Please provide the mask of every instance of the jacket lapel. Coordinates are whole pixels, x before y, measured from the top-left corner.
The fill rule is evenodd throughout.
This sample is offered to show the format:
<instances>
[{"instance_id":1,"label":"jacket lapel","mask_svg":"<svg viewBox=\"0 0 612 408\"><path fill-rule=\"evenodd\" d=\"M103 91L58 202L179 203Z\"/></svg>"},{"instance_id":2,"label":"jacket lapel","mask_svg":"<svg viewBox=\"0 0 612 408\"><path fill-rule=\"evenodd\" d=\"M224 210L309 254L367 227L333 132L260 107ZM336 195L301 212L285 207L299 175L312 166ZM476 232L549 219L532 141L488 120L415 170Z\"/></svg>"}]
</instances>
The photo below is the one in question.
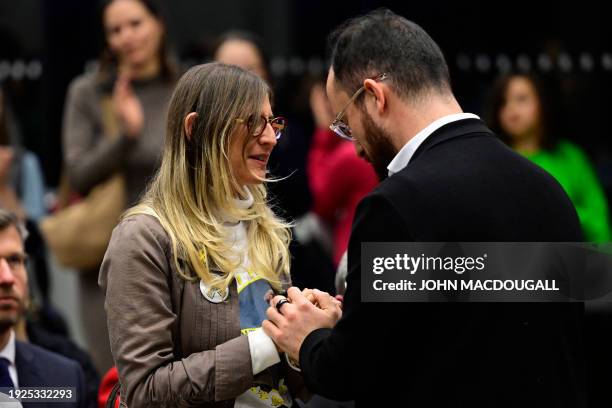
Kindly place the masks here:
<instances>
[{"instance_id":1,"label":"jacket lapel","mask_svg":"<svg viewBox=\"0 0 612 408\"><path fill-rule=\"evenodd\" d=\"M28 345L20 341L16 341L15 363L17 372L19 387L30 387L42 384L42 379L36 358Z\"/></svg>"}]
</instances>

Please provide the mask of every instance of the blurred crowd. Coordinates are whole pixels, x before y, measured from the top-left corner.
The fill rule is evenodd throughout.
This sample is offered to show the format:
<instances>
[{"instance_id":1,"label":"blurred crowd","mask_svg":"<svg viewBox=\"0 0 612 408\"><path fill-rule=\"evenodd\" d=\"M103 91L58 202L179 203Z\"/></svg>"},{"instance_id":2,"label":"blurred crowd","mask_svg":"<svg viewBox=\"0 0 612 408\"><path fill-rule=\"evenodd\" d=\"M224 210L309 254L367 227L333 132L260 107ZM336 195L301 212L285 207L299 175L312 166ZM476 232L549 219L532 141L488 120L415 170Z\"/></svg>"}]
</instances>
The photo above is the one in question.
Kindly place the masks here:
<instances>
[{"instance_id":1,"label":"blurred crowd","mask_svg":"<svg viewBox=\"0 0 612 408\"><path fill-rule=\"evenodd\" d=\"M96 196L96 202L107 201L123 211L135 203L156 171L164 144L167 105L179 76L187 67L175 58L163 17L155 3L148 0L112 0L105 3L101 24L107 44L96 65L72 80L66 92L62 130L63 172L60 185L55 190L46 185L39 157L24 148L19 122L13 111L10 84L6 81L0 90L0 207L10 210L26 225L28 233L24 248L30 258L27 268L30 291L16 330L17 338L77 361L84 372L91 408L103 402L116 378L109 346L103 295L98 286L98 267L103 253L90 252L86 261L73 259L71 250L63 254L59 236L49 223L72 207L86 203L98 188L106 192ZM342 267L355 211L360 200L377 186L379 177L370 164L357 155L352 142L338 137L329 128L337 113L332 111L325 92L325 77L306 76L296 90L277 86L271 74L266 46L253 32L229 31L213 41L206 39L203 43L215 45L201 52L199 63L213 60L242 67L255 73L270 83L275 92L274 114L284 116L288 123L287 135L280 140L270 159L269 199L278 214L293 223L292 260L292 278L294 286L320 289L335 294L343 294ZM558 85L528 72L510 72L492 83L482 112L477 112L506 144L553 175L568 194L578 213L586 241L610 242L611 234L608 201L597 172L580 144L580 135L566 135L566 129L559 128L558 100L550 97ZM78 273L81 323L87 346L83 349L74 343L65 317L58 312L49 295L51 256ZM108 240L108 228L99 232L102 243ZM299 108L289 94L302 94ZM99 221L113 226L112 216ZM72 249L87 239L79 236ZM96 211L88 210L86 217L95 218Z\"/></svg>"}]
</instances>

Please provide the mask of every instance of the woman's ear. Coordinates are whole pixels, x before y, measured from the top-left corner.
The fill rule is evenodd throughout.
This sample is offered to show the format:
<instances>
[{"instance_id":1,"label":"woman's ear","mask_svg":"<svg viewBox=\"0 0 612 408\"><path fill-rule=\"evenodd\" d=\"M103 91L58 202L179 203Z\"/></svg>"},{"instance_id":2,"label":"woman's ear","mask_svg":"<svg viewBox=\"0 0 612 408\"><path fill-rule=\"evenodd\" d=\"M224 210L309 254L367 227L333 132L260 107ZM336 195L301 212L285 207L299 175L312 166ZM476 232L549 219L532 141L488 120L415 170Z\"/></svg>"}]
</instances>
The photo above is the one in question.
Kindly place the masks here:
<instances>
[{"instance_id":1,"label":"woman's ear","mask_svg":"<svg viewBox=\"0 0 612 408\"><path fill-rule=\"evenodd\" d=\"M191 137L194 124L198 114L195 112L191 112L185 117L184 122L184 129L187 136L188 140L191 140Z\"/></svg>"}]
</instances>

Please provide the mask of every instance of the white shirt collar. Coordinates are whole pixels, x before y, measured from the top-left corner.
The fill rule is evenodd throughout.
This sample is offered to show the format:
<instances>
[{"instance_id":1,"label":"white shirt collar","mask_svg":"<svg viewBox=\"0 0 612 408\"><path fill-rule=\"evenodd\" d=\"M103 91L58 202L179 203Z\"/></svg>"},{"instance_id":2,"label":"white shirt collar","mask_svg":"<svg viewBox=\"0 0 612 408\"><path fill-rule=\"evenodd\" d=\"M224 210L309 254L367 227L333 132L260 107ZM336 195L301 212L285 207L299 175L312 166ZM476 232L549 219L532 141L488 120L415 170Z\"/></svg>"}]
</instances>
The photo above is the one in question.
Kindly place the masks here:
<instances>
[{"instance_id":1,"label":"white shirt collar","mask_svg":"<svg viewBox=\"0 0 612 408\"><path fill-rule=\"evenodd\" d=\"M6 359L10 361L11 365L15 365L15 335L14 330L11 330L9 339L5 347L1 350L0 351L0 357L6 358Z\"/></svg>"},{"instance_id":2,"label":"white shirt collar","mask_svg":"<svg viewBox=\"0 0 612 408\"><path fill-rule=\"evenodd\" d=\"M477 115L469 113L458 113L444 116L436 120L420 131L407 142L397 154L388 166L388 175L391 176L406 167L414 154L419 147L430 135L443 126L449 123L466 119L480 119Z\"/></svg>"}]
</instances>

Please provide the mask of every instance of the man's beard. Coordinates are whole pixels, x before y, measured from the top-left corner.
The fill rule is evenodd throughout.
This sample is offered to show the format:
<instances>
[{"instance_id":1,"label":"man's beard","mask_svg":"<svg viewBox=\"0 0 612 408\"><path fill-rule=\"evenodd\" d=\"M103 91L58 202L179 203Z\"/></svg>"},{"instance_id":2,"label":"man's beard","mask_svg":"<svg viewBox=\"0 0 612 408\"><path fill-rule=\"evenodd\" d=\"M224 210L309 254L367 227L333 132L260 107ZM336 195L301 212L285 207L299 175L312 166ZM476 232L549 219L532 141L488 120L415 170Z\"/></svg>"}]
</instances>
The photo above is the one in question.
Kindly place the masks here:
<instances>
[{"instance_id":1,"label":"man's beard","mask_svg":"<svg viewBox=\"0 0 612 408\"><path fill-rule=\"evenodd\" d=\"M10 328L15 326L21 317L25 315L26 307L22 298L22 297L17 295L12 289L0 288L0 296L5 297L9 296L16 299L17 305L16 307L12 306L6 306L4 305L0 306L0 332L4 332Z\"/></svg>"},{"instance_id":2,"label":"man's beard","mask_svg":"<svg viewBox=\"0 0 612 408\"><path fill-rule=\"evenodd\" d=\"M20 314L16 313L14 315L2 316L0 316L0 332L4 332L12 327L14 327L17 323L19 319L19 315Z\"/></svg>"},{"instance_id":3,"label":"man's beard","mask_svg":"<svg viewBox=\"0 0 612 408\"><path fill-rule=\"evenodd\" d=\"M387 167L396 155L397 151L391 143L390 135L381 127L374 122L369 114L364 111L362 120L364 131L364 136L366 143L364 147L367 158L370 161L380 181L384 179L388 176L388 171Z\"/></svg>"}]
</instances>

